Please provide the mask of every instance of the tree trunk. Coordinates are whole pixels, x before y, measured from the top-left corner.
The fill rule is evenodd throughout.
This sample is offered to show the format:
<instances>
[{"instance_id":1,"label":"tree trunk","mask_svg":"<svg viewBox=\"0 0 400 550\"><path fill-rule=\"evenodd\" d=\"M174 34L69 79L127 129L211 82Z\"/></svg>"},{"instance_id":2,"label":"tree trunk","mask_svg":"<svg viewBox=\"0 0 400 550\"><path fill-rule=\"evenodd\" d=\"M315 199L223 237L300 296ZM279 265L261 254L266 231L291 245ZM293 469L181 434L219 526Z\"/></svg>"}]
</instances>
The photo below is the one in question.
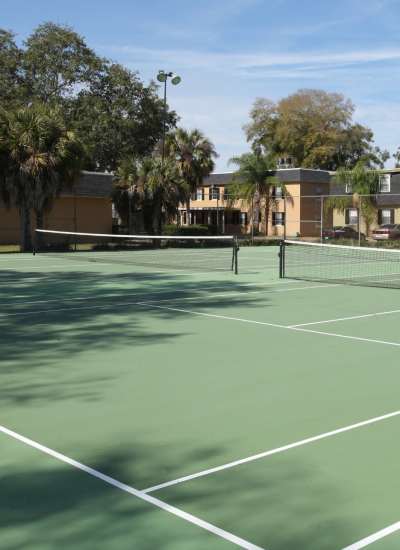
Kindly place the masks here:
<instances>
[{"instance_id":1,"label":"tree trunk","mask_svg":"<svg viewBox=\"0 0 400 550\"><path fill-rule=\"evenodd\" d=\"M270 205L269 198L266 199L265 210L265 236L268 236L269 216L270 210Z\"/></svg>"},{"instance_id":2,"label":"tree trunk","mask_svg":"<svg viewBox=\"0 0 400 550\"><path fill-rule=\"evenodd\" d=\"M186 218L187 224L189 227L190 223L190 196L186 204Z\"/></svg>"},{"instance_id":3,"label":"tree trunk","mask_svg":"<svg viewBox=\"0 0 400 550\"><path fill-rule=\"evenodd\" d=\"M36 216L36 229L44 229L44 217L43 210L36 210L35 214ZM35 248L38 250L42 249L43 241L43 237L41 233L35 233L35 238L34 240L35 244Z\"/></svg>"},{"instance_id":4,"label":"tree trunk","mask_svg":"<svg viewBox=\"0 0 400 550\"><path fill-rule=\"evenodd\" d=\"M31 252L32 250L31 220L30 209L25 204L20 207L20 246L22 252Z\"/></svg>"}]
</instances>

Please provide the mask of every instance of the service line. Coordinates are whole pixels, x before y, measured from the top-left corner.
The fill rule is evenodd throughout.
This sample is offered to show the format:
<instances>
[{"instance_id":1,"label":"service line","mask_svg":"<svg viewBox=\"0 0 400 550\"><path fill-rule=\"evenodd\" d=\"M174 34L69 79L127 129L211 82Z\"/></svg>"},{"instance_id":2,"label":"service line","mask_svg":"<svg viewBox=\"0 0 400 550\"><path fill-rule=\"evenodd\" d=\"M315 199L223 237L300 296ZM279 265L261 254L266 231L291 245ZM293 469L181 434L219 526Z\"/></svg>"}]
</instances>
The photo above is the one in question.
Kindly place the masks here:
<instances>
[{"instance_id":1,"label":"service line","mask_svg":"<svg viewBox=\"0 0 400 550\"><path fill-rule=\"evenodd\" d=\"M263 549L233 534L205 521L174 506L170 505L135 488L119 481L101 472L71 458L39 443L5 427L0 425L0 432L18 441L73 467L118 489L134 496L178 517L238 546L247 550L263 550Z\"/></svg>"},{"instance_id":2,"label":"service line","mask_svg":"<svg viewBox=\"0 0 400 550\"><path fill-rule=\"evenodd\" d=\"M400 531L400 521L399 521L361 540L343 549L344 550L360 550L398 531Z\"/></svg>"},{"instance_id":3,"label":"service line","mask_svg":"<svg viewBox=\"0 0 400 550\"><path fill-rule=\"evenodd\" d=\"M400 415L400 410L350 425L311 437L283 446L252 455L242 459L237 460L218 466L156 485L143 490L145 494L158 490L212 474L264 458L278 454L296 448L338 435L347 432L386 420Z\"/></svg>"}]
</instances>

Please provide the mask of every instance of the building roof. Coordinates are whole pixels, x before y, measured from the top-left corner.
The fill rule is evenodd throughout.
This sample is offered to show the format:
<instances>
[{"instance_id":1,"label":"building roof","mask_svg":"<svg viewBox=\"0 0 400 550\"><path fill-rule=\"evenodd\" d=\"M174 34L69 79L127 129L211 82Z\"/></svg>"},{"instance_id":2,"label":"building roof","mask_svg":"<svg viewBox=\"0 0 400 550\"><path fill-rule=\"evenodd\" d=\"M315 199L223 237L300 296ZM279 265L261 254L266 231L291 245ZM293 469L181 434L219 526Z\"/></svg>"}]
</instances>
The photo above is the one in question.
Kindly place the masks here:
<instances>
[{"instance_id":1,"label":"building roof","mask_svg":"<svg viewBox=\"0 0 400 550\"><path fill-rule=\"evenodd\" d=\"M331 179L331 172L324 170L309 169L301 168L288 168L283 169L277 169L275 173L279 180L284 183L300 183L304 182L311 183L330 183ZM232 180L233 172L228 172L226 173L214 173L203 180L203 186L217 185L216 186L229 184Z\"/></svg>"},{"instance_id":2,"label":"building roof","mask_svg":"<svg viewBox=\"0 0 400 550\"><path fill-rule=\"evenodd\" d=\"M108 173L93 172L87 171L82 171L80 177L73 187L63 189L60 195L65 197L70 196L104 198L110 198L112 193L113 175Z\"/></svg>"}]
</instances>

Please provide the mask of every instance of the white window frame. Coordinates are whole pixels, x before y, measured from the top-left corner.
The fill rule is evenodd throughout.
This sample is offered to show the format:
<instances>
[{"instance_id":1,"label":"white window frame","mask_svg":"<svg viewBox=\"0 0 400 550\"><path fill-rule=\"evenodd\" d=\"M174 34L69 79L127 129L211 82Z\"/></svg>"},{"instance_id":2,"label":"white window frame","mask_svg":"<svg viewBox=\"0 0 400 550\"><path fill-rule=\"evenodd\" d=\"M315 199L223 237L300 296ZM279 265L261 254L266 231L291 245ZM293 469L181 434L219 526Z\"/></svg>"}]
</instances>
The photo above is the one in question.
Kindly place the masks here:
<instances>
[{"instance_id":1,"label":"white window frame","mask_svg":"<svg viewBox=\"0 0 400 550\"><path fill-rule=\"evenodd\" d=\"M209 192L209 196L210 200L219 200L220 198L220 190L219 186L210 186Z\"/></svg>"},{"instance_id":2,"label":"white window frame","mask_svg":"<svg viewBox=\"0 0 400 550\"><path fill-rule=\"evenodd\" d=\"M284 226L285 224L285 217L284 212L273 212L273 221L272 225L275 226ZM277 215L279 216L279 220L277 220Z\"/></svg>"},{"instance_id":3,"label":"white window frame","mask_svg":"<svg viewBox=\"0 0 400 550\"><path fill-rule=\"evenodd\" d=\"M351 182L347 182L345 185L345 193L347 194L351 194L353 191L353 186Z\"/></svg>"},{"instance_id":4,"label":"white window frame","mask_svg":"<svg viewBox=\"0 0 400 550\"><path fill-rule=\"evenodd\" d=\"M348 213L348 218L349 220L348 225L358 225L358 223L359 213L357 208L349 208L347 209ZM352 213L352 212L356 214L355 215L353 218ZM351 220L353 219L357 220L354 222Z\"/></svg>"},{"instance_id":5,"label":"white window frame","mask_svg":"<svg viewBox=\"0 0 400 550\"><path fill-rule=\"evenodd\" d=\"M390 193L391 189L391 174L381 174L379 177L379 192L382 193Z\"/></svg>"},{"instance_id":6,"label":"white window frame","mask_svg":"<svg viewBox=\"0 0 400 550\"><path fill-rule=\"evenodd\" d=\"M392 223L392 213L393 209L387 208L382 208L384 209L380 209L380 213L381 225L390 224ZM388 220L385 220L384 212L388 213Z\"/></svg>"},{"instance_id":7,"label":"white window frame","mask_svg":"<svg viewBox=\"0 0 400 550\"><path fill-rule=\"evenodd\" d=\"M283 198L283 188L280 186L274 186L272 194L274 199L279 199Z\"/></svg>"},{"instance_id":8,"label":"white window frame","mask_svg":"<svg viewBox=\"0 0 400 550\"><path fill-rule=\"evenodd\" d=\"M200 188L196 190L196 193L195 200L200 201L204 200L204 188Z\"/></svg>"}]
</instances>

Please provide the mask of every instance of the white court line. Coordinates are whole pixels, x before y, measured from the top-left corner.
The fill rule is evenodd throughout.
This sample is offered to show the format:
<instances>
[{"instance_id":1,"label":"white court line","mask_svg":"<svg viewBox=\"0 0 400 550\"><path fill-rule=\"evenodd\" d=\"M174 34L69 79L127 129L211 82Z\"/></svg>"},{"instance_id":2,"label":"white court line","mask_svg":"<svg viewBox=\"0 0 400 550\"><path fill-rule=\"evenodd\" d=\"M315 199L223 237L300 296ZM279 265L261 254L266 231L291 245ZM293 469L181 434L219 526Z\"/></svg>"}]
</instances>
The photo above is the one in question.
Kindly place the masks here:
<instances>
[{"instance_id":1,"label":"white court line","mask_svg":"<svg viewBox=\"0 0 400 550\"><path fill-rule=\"evenodd\" d=\"M43 270L51 268L52 269L58 268L63 269L67 266L73 266L74 268L78 266L80 267L83 266L87 266L91 264L87 262L86 263L78 264L72 264L58 265L60 264L54 265L46 265L42 266L30 267L26 266L26 268L24 269L13 267L2 267L1 266L0 271L16 271L19 273L23 273L24 271L39 270Z\"/></svg>"},{"instance_id":2,"label":"white court line","mask_svg":"<svg viewBox=\"0 0 400 550\"><path fill-rule=\"evenodd\" d=\"M247 550L263 550L263 549L229 532L222 529L180 509L170 505L154 497L147 495L143 492L131 486L121 482L105 474L56 451L9 429L0 425L0 431L9 436L29 446L58 460L84 472L114 487L132 495L178 517L236 545Z\"/></svg>"},{"instance_id":3,"label":"white court line","mask_svg":"<svg viewBox=\"0 0 400 550\"><path fill-rule=\"evenodd\" d=\"M400 347L400 343L396 342L388 341L384 340L361 337L346 335L335 333L320 331L313 330L311 329L301 328L285 327L291 330L308 333L340 338L354 340L363 342L376 343L391 346Z\"/></svg>"},{"instance_id":4,"label":"white court line","mask_svg":"<svg viewBox=\"0 0 400 550\"><path fill-rule=\"evenodd\" d=\"M232 296L264 293L265 294L270 293L287 292L303 290L317 289L322 288L326 288L327 285L317 285L297 287L287 288L281 289L265 290L261 289L253 291L247 291L244 293L241 291L233 291L221 293L215 293L211 295L205 295L205 297L209 297L213 298L220 297L228 297ZM164 302L177 302L194 300L198 300L203 296L192 296L180 298L180 297L157 300L156 302L146 300L146 304L150 304ZM335 286L334 284L329 286Z\"/></svg>"},{"instance_id":5,"label":"white court line","mask_svg":"<svg viewBox=\"0 0 400 550\"><path fill-rule=\"evenodd\" d=\"M291 325L287 328L294 328L315 325L324 324L337 322L351 320L355 320L365 318L380 316L395 314L400 313L400 309L392 310L380 312L371 313L339 318L332 319L312 322L293 325Z\"/></svg>"},{"instance_id":6,"label":"white court line","mask_svg":"<svg viewBox=\"0 0 400 550\"><path fill-rule=\"evenodd\" d=\"M375 339L366 338L319 331L303 328L293 328L290 326L266 322L252 320L227 316L208 313L166 306L159 306L149 302L140 302L136 305L148 306L153 308L162 309L195 315L226 320L235 321L252 324L268 326L289 330L334 337L348 339L358 341L363 341L371 343L375 343L392 346L400 347L400 343Z\"/></svg>"},{"instance_id":7,"label":"white court line","mask_svg":"<svg viewBox=\"0 0 400 550\"><path fill-rule=\"evenodd\" d=\"M325 288L326 285L315 285L313 286L307 286L291 288L268 290L246 291L247 292L239 291L208 294L204 296L191 296L182 298L178 297L172 297L155 301L137 302L123 302L121 303L113 302L106 304L98 304L91 306L86 305L82 306L65 307L49 309L29 311L8 312L6 313L0 312L0 317L21 316L45 313L50 313L63 311L93 309L104 309L110 307L122 307L134 305L148 305L152 307L157 307L155 304L163 302L178 302L190 300L200 300L204 297L208 298L223 297L228 297L237 295L261 293L272 293L305 290L309 290L315 288ZM262 323L249 320L248 322L259 324L264 324L274 326L279 326L283 328L288 328L282 325L274 325L270 323ZM75 300L86 300L89 298L75 298ZM30 302L32 303L47 303L47 301ZM29 304L29 301L19 305ZM144 293L138 293L139 297ZM229 320L234 318L225 317ZM129 296L135 296L135 293ZM163 309L172 309L166 307ZM127 296L121 297L125 299Z\"/></svg>"},{"instance_id":8,"label":"white court line","mask_svg":"<svg viewBox=\"0 0 400 550\"><path fill-rule=\"evenodd\" d=\"M22 301L17 304L13 301L0 302L0 306L16 305L21 306L43 303L47 303L67 301L78 301L95 299L99 299L99 296L93 297L87 296L73 297L67 297L63 300L59 298L52 298L45 300L38 300ZM262 286L268 286L290 284L294 284L298 281L282 281L284 280L267 283L239 283L241 287ZM103 296L100 299L120 297L124 299L134 296L142 296L145 290L138 289L138 292L129 293ZM149 293L154 295L163 294L170 292L184 293L189 291L185 289L175 289L159 290L155 290ZM222 285L219 286L205 287L197 291L194 289L189 289L190 292L201 292L207 296L207 292L210 290L221 290ZM36 278L26 279L24 280L32 280L36 281L40 279ZM16 295L12 295L8 298L16 298ZM339 286L337 285L323 285L326 286Z\"/></svg>"},{"instance_id":9,"label":"white court line","mask_svg":"<svg viewBox=\"0 0 400 550\"><path fill-rule=\"evenodd\" d=\"M241 459L237 460L215 467L211 468L189 475L182 477L144 489L143 493L148 493L195 479L219 472L228 469L274 455L331 437L389 419L400 415L400 410L377 417L328 432L304 439L290 444L266 451Z\"/></svg>"},{"instance_id":10,"label":"white court line","mask_svg":"<svg viewBox=\"0 0 400 550\"><path fill-rule=\"evenodd\" d=\"M400 530L400 521L399 521L361 540L342 549L345 550L360 550L383 538L396 532Z\"/></svg>"}]
</instances>

